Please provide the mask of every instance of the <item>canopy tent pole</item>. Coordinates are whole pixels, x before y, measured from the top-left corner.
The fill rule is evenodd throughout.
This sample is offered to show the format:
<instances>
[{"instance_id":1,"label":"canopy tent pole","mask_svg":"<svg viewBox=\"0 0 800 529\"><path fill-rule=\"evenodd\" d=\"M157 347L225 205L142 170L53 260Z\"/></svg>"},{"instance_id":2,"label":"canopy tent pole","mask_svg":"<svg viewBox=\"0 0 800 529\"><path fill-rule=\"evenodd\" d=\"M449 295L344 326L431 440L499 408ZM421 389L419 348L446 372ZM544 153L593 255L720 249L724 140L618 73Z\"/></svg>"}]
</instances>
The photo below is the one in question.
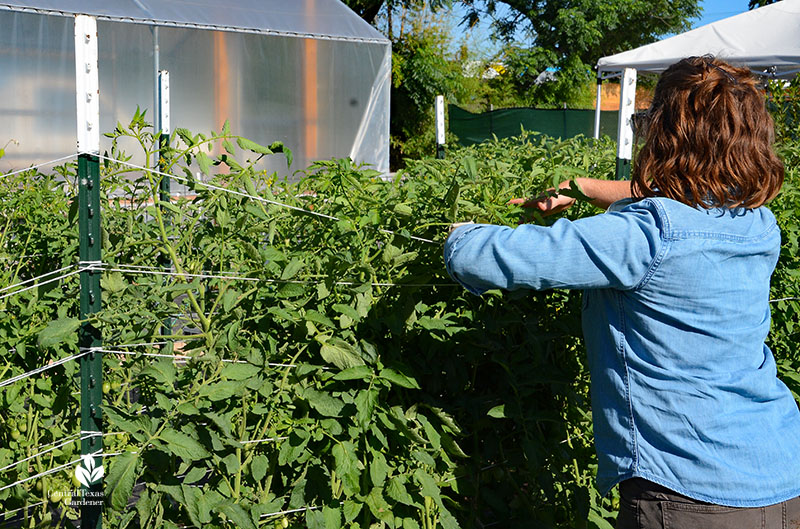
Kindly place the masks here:
<instances>
[{"instance_id":1,"label":"canopy tent pole","mask_svg":"<svg viewBox=\"0 0 800 529\"><path fill-rule=\"evenodd\" d=\"M631 123L635 107L635 99L637 72L635 68L626 68L623 72L621 80L619 114L618 124L616 170L615 179L621 180L630 178L633 141L633 132Z\"/></svg>"},{"instance_id":2,"label":"canopy tent pole","mask_svg":"<svg viewBox=\"0 0 800 529\"><path fill-rule=\"evenodd\" d=\"M594 132L593 136L595 139L599 139L600 131L601 104L601 98L602 78L598 71L596 94L596 104L594 120Z\"/></svg>"}]
</instances>

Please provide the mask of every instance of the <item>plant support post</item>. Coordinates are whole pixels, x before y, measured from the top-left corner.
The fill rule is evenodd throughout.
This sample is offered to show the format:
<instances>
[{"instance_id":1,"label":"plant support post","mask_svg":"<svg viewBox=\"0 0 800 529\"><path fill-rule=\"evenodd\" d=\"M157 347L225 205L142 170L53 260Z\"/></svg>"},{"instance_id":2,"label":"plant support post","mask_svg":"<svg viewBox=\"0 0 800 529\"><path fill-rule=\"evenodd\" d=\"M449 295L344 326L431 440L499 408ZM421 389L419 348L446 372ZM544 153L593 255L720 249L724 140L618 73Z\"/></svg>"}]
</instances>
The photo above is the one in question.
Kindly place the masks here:
<instances>
[{"instance_id":1,"label":"plant support post","mask_svg":"<svg viewBox=\"0 0 800 529\"><path fill-rule=\"evenodd\" d=\"M438 94L435 101L436 129L436 157L442 160L445 156L445 119L444 96Z\"/></svg>"},{"instance_id":2,"label":"plant support post","mask_svg":"<svg viewBox=\"0 0 800 529\"><path fill-rule=\"evenodd\" d=\"M102 504L103 482L99 472L91 472L102 466L102 430L102 354L94 351L102 345L100 331L87 320L91 315L101 310L101 271L89 267L101 264L101 212L99 174L99 96L97 31L96 18L80 15L75 17L75 42L78 157L79 244L80 276L80 309L79 346L82 352L89 352L80 358L81 384L81 464L92 478L81 486L83 496L80 500L81 524L82 529L100 529L102 525Z\"/></svg>"},{"instance_id":3,"label":"plant support post","mask_svg":"<svg viewBox=\"0 0 800 529\"><path fill-rule=\"evenodd\" d=\"M167 169L166 158L168 154L170 130L170 102L169 71L161 70L158 75L158 115L159 119L158 140L159 149L158 154L158 169L160 173L159 195L160 207L165 219L165 225L168 229L171 225L169 211L163 204L171 202L171 177L166 173ZM172 263L167 252L162 252L159 258L161 267L167 271L171 271ZM170 316L163 321L161 335L168 336L172 334L173 320Z\"/></svg>"},{"instance_id":4,"label":"plant support post","mask_svg":"<svg viewBox=\"0 0 800 529\"><path fill-rule=\"evenodd\" d=\"M630 68L626 68L623 73L621 80L618 131L618 139L616 163L616 180L630 179L632 153L634 138L632 127L632 118L635 108L635 98L637 75L636 69Z\"/></svg>"}]
</instances>

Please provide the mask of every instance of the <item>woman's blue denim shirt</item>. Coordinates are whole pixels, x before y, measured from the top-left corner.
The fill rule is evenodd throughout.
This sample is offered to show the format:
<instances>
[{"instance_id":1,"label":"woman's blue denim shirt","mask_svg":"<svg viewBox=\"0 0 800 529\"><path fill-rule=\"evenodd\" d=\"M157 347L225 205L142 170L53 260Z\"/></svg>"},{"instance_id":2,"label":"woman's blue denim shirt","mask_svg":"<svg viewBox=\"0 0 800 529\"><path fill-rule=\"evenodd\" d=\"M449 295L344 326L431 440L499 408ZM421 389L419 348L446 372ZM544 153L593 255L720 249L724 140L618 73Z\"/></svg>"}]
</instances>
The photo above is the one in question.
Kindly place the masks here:
<instances>
[{"instance_id":1,"label":"woman's blue denim shirt","mask_svg":"<svg viewBox=\"0 0 800 529\"><path fill-rule=\"evenodd\" d=\"M729 506L765 506L800 496L800 412L788 388L777 378L774 357L764 342L770 326L769 283L779 254L780 236L773 214L767 209L696 209L667 198L648 198L605 214L573 221L562 219L547 227L524 225L515 228L471 224L455 229L445 244L445 264L451 276L476 295L490 289L584 289L583 328L592 379L591 389L595 442L599 459L598 484L603 495L624 478L641 477L698 500Z\"/></svg>"}]
</instances>

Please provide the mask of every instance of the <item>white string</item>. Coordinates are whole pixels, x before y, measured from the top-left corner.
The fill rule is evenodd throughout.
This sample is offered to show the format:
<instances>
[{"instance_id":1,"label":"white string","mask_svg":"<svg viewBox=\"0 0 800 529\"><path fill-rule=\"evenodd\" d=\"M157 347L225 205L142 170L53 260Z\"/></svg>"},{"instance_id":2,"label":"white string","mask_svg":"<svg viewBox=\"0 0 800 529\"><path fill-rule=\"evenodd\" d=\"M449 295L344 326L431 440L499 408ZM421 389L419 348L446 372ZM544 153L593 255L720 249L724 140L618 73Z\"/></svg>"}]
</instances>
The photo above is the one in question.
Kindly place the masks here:
<instances>
[{"instance_id":1,"label":"white string","mask_svg":"<svg viewBox=\"0 0 800 529\"><path fill-rule=\"evenodd\" d=\"M119 348L128 347L151 346L168 345L172 342L162 341L160 342L135 343L118 345L114 346Z\"/></svg>"},{"instance_id":2,"label":"white string","mask_svg":"<svg viewBox=\"0 0 800 529\"><path fill-rule=\"evenodd\" d=\"M23 379L40 373L81 357L93 351L89 350L85 350L79 353L57 360L47 365L40 367L28 372L8 379L4 381L0 382L0 388Z\"/></svg>"},{"instance_id":3,"label":"white string","mask_svg":"<svg viewBox=\"0 0 800 529\"><path fill-rule=\"evenodd\" d=\"M31 166L27 168L22 169L0 175L0 179L24 172L40 168L41 167L70 159L77 156L79 153L74 153L57 159Z\"/></svg>"},{"instance_id":4,"label":"white string","mask_svg":"<svg viewBox=\"0 0 800 529\"><path fill-rule=\"evenodd\" d=\"M51 279L29 286L25 288L4 294L0 296L0 300L25 292L29 290L43 286L47 284L67 278L75 275L92 268L82 268L62 275L55 278ZM20 286L18 284L11 286Z\"/></svg>"},{"instance_id":5,"label":"white string","mask_svg":"<svg viewBox=\"0 0 800 529\"><path fill-rule=\"evenodd\" d=\"M46 503L45 501L44 501L29 505L1 514L0 515L3 518L4 522L10 520L5 520L8 516L20 511L28 509L32 509L38 506L42 505Z\"/></svg>"},{"instance_id":6,"label":"white string","mask_svg":"<svg viewBox=\"0 0 800 529\"><path fill-rule=\"evenodd\" d=\"M75 433L77 434L72 434L65 437L60 440L55 441L41 445L40 445L35 449L38 450L57 444L62 441L66 439L68 439L80 436L80 433Z\"/></svg>"},{"instance_id":7,"label":"white string","mask_svg":"<svg viewBox=\"0 0 800 529\"><path fill-rule=\"evenodd\" d=\"M25 285L31 282L34 282L48 276L62 272L76 266L73 264L61 268L24 281L1 288L0 287L0 292L2 292L21 286Z\"/></svg>"},{"instance_id":8,"label":"white string","mask_svg":"<svg viewBox=\"0 0 800 529\"><path fill-rule=\"evenodd\" d=\"M311 215L335 221L340 221L339 218L325 214L305 209L280 202L271 200L258 196L248 194L207 183L199 182L194 183L209 188L248 198L270 204L302 212ZM97 157L112 162L117 163L141 170L150 172L154 174L175 179L183 182L192 183L191 179L177 175L165 173L152 169L100 155ZM385 229L379 229L380 232L409 238L415 240L432 244L441 245L435 241L411 235L404 235Z\"/></svg>"},{"instance_id":9,"label":"white string","mask_svg":"<svg viewBox=\"0 0 800 529\"><path fill-rule=\"evenodd\" d=\"M770 303L774 303L784 301L789 301L800 300L800 298L796 297L786 297L782 298L769 300Z\"/></svg>"},{"instance_id":10,"label":"white string","mask_svg":"<svg viewBox=\"0 0 800 529\"><path fill-rule=\"evenodd\" d=\"M288 514L304 511L311 510L315 510L321 508L317 506L307 506L301 508L282 511L266 514L261 515L260 517L263 518Z\"/></svg>"},{"instance_id":11,"label":"white string","mask_svg":"<svg viewBox=\"0 0 800 529\"><path fill-rule=\"evenodd\" d=\"M290 284L309 285L326 283L324 280L314 281L270 279L228 275L224 272L218 273L208 273L204 272L195 274L187 273L168 272L161 268L137 266L136 269L114 268L105 265L91 267L92 270L101 270L109 272L132 273L137 273L147 275L155 275L177 277L186 277L206 279L219 279L236 280L282 284ZM456 287L460 285L453 283L414 283L366 282L336 281L331 284L338 286L360 286L366 284L379 287L407 287L411 288L430 287ZM128 265L126 265L114 265L120 267Z\"/></svg>"},{"instance_id":12,"label":"white string","mask_svg":"<svg viewBox=\"0 0 800 529\"><path fill-rule=\"evenodd\" d=\"M23 479L8 485L0 487L0 491L2 491L15 486L37 478L54 473L77 463L81 461L80 458L65 464L61 465L40 473Z\"/></svg>"},{"instance_id":13,"label":"white string","mask_svg":"<svg viewBox=\"0 0 800 529\"><path fill-rule=\"evenodd\" d=\"M175 360L184 361L195 359L202 359L202 356L197 356L179 355L159 353L145 353L130 351L125 351L106 349L93 349L97 352L112 354L134 356L141 356L165 358L170 358ZM293 364L269 363L266 366L273 367L297 367L297 365ZM227 363L247 364L249 362L242 360L221 359L222 362Z\"/></svg>"},{"instance_id":14,"label":"white string","mask_svg":"<svg viewBox=\"0 0 800 529\"><path fill-rule=\"evenodd\" d=\"M287 437L277 437L273 438L269 438L253 440L244 441L240 441L241 444L250 444L263 442L267 442L285 440L289 438Z\"/></svg>"},{"instance_id":15,"label":"white string","mask_svg":"<svg viewBox=\"0 0 800 529\"><path fill-rule=\"evenodd\" d=\"M33 455L1 468L0 471L1 472L18 465L41 456L45 454L73 443L94 437L112 435L116 435L116 432L112 433L90 432L82 432L76 435L87 434L79 438L75 438L62 442L62 443L37 453Z\"/></svg>"}]
</instances>

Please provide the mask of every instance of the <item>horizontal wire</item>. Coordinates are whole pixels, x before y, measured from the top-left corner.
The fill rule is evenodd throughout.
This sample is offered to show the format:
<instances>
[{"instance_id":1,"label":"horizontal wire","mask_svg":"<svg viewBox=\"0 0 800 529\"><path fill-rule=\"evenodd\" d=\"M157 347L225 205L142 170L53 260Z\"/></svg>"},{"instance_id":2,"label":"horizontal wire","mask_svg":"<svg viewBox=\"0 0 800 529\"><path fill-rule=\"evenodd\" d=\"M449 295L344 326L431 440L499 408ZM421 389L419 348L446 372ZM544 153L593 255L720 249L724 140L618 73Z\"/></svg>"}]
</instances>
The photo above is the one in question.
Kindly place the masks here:
<instances>
[{"instance_id":1,"label":"horizontal wire","mask_svg":"<svg viewBox=\"0 0 800 529\"><path fill-rule=\"evenodd\" d=\"M45 476L51 474L68 467L73 465L81 461L80 458L70 462L53 468L48 470L20 480L11 484L0 487L0 491L2 491L15 486L37 478Z\"/></svg>"},{"instance_id":2,"label":"horizontal wire","mask_svg":"<svg viewBox=\"0 0 800 529\"><path fill-rule=\"evenodd\" d=\"M265 518L282 515L305 511L318 509L321 507L315 506L307 506L301 508L293 509L266 514L262 514L259 518Z\"/></svg>"},{"instance_id":3,"label":"horizontal wire","mask_svg":"<svg viewBox=\"0 0 800 529\"><path fill-rule=\"evenodd\" d=\"M80 462L82 458L80 458L75 460L48 470L20 480L11 484L0 487L0 491L2 491L15 486L37 478L51 474L75 464ZM105 453L101 450L88 454L97 457L106 457L118 455L125 452Z\"/></svg>"},{"instance_id":4,"label":"horizontal wire","mask_svg":"<svg viewBox=\"0 0 800 529\"><path fill-rule=\"evenodd\" d=\"M267 442L285 440L289 438L287 437L277 437L273 438L269 438L261 439L254 440L240 441L241 444L250 444L263 442Z\"/></svg>"},{"instance_id":5,"label":"horizontal wire","mask_svg":"<svg viewBox=\"0 0 800 529\"><path fill-rule=\"evenodd\" d=\"M23 510L30 509L37 507L46 503L46 501L44 501L33 504L10 511L0 514L0 518L4 519L3 523L10 520L5 520L8 516L16 513Z\"/></svg>"},{"instance_id":6,"label":"horizontal wire","mask_svg":"<svg viewBox=\"0 0 800 529\"><path fill-rule=\"evenodd\" d=\"M113 346L118 348L131 347L149 346L168 345L173 342L164 341L159 342L154 342L136 343L124 344Z\"/></svg>"},{"instance_id":7,"label":"horizontal wire","mask_svg":"<svg viewBox=\"0 0 800 529\"><path fill-rule=\"evenodd\" d=\"M76 266L75 264L71 264L56 270L51 271L33 278L0 288L0 292L2 292L28 284L28 283L37 281L48 276L62 272Z\"/></svg>"},{"instance_id":8,"label":"horizontal wire","mask_svg":"<svg viewBox=\"0 0 800 529\"><path fill-rule=\"evenodd\" d=\"M783 297L785 298L781 298L769 300L770 303L774 303L784 301L791 301L800 300L800 297Z\"/></svg>"},{"instance_id":9,"label":"horizontal wire","mask_svg":"<svg viewBox=\"0 0 800 529\"><path fill-rule=\"evenodd\" d=\"M6 386L28 377L35 375L63 364L70 361L77 359L90 353L93 350L86 350L77 354L66 357L55 361L51 363L14 377L9 378L4 381L0 382L0 387Z\"/></svg>"},{"instance_id":10,"label":"horizontal wire","mask_svg":"<svg viewBox=\"0 0 800 529\"><path fill-rule=\"evenodd\" d=\"M309 210L299 207L233 190L207 183L199 182L193 182L196 184L209 188L244 197L304 213L334 221L342 220L333 216ZM107 161L117 163L158 175L172 178L183 182L192 183L191 179L177 175L162 172L152 169L101 155L96 156ZM384 229L379 229L380 232L404 237L431 244L441 245L441 243L428 239L411 235L403 235L393 231Z\"/></svg>"},{"instance_id":11,"label":"horizontal wire","mask_svg":"<svg viewBox=\"0 0 800 529\"><path fill-rule=\"evenodd\" d=\"M206 279L219 279L240 280L254 282L260 282L280 284L296 284L303 285L324 284L324 280L311 281L299 280L283 280L277 279L257 278L219 274L213 273L201 273L197 274L187 273L168 272L161 268L153 267L148 268L139 266L135 269L119 268L113 268L107 265L89 267L93 270L99 270L111 272L128 273L140 273L146 275L156 275L176 277L188 277ZM461 286L456 283L402 283L380 282L364 282L336 281L331 284L339 286L359 286L367 284L380 287L407 287L411 288L430 287L454 287ZM126 266L124 265L113 265L116 266Z\"/></svg>"},{"instance_id":12,"label":"horizontal wire","mask_svg":"<svg viewBox=\"0 0 800 529\"><path fill-rule=\"evenodd\" d=\"M76 157L79 153L74 153L63 157L35 165L22 169L0 175L0 179L1 179L21 173L39 168Z\"/></svg>"},{"instance_id":13,"label":"horizontal wire","mask_svg":"<svg viewBox=\"0 0 800 529\"><path fill-rule=\"evenodd\" d=\"M94 437L101 437L111 435L116 435L116 432L111 433L93 432L85 432L87 435L76 434L81 437L71 439L30 456L1 468L0 471L1 472L18 465L41 456L45 454L73 443Z\"/></svg>"},{"instance_id":14,"label":"horizontal wire","mask_svg":"<svg viewBox=\"0 0 800 529\"><path fill-rule=\"evenodd\" d=\"M126 351L107 349L97 348L93 351L109 354L114 354L132 356L141 356L165 358L171 358L175 360L183 360L202 359L202 356L197 356L181 355L158 353L143 353L130 351ZM297 367L297 364L269 363L265 364L270 367ZM221 359L222 362L227 363L233 363L246 364L250 362L243 360Z\"/></svg>"},{"instance_id":15,"label":"horizontal wire","mask_svg":"<svg viewBox=\"0 0 800 529\"><path fill-rule=\"evenodd\" d=\"M6 293L0 296L0 300L4 299L8 297L23 293L29 290L43 286L47 284L55 282L75 275L92 268L87 267L64 274L58 277L47 280L21 289Z\"/></svg>"}]
</instances>

